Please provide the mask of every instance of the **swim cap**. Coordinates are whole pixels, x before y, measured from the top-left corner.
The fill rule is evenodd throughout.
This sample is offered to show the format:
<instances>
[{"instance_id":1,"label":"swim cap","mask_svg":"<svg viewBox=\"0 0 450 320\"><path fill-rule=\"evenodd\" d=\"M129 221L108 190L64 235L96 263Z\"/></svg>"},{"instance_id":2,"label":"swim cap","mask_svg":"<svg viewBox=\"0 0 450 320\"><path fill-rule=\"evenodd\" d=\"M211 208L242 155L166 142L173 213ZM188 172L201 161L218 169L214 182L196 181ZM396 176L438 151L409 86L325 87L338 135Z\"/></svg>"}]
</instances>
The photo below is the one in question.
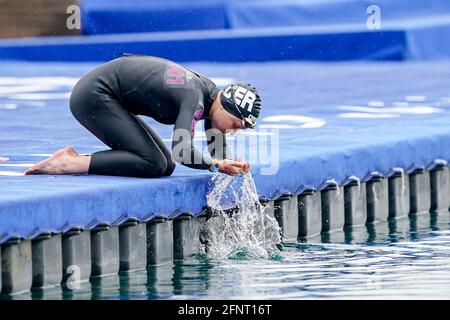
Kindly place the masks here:
<instances>
[{"instance_id":1,"label":"swim cap","mask_svg":"<svg viewBox=\"0 0 450 320\"><path fill-rule=\"evenodd\" d=\"M222 105L227 112L245 121L245 126L248 128L254 128L256 121L261 109L261 99L259 94L255 87L249 84L240 83L233 85L228 85L223 92L220 99Z\"/></svg>"}]
</instances>

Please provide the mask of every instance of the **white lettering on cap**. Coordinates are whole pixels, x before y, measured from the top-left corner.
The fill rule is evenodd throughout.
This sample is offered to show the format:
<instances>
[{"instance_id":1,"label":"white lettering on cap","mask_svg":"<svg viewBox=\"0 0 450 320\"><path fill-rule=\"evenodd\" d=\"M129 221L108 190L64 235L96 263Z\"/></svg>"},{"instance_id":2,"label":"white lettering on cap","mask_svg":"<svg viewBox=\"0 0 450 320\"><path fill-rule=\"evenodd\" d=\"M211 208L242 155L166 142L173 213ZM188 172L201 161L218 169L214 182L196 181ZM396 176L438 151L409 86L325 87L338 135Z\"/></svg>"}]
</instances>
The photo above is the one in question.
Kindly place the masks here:
<instances>
[{"instance_id":1,"label":"white lettering on cap","mask_svg":"<svg viewBox=\"0 0 450 320\"><path fill-rule=\"evenodd\" d=\"M226 88L225 89L223 93L223 96L228 99L231 99L232 95L231 93L233 89L233 86L231 85Z\"/></svg>"},{"instance_id":2,"label":"white lettering on cap","mask_svg":"<svg viewBox=\"0 0 450 320\"><path fill-rule=\"evenodd\" d=\"M240 86L236 88L235 95L235 102L243 109L247 108L248 112L251 112L253 105L253 104L256 99L256 95L252 92L243 87Z\"/></svg>"},{"instance_id":3,"label":"white lettering on cap","mask_svg":"<svg viewBox=\"0 0 450 320\"><path fill-rule=\"evenodd\" d=\"M247 107L248 112L251 112L252 110L253 104L256 99L256 95L253 92L249 91L248 91L244 97L241 106L242 108L246 108L247 104L248 105L248 109Z\"/></svg>"}]
</instances>

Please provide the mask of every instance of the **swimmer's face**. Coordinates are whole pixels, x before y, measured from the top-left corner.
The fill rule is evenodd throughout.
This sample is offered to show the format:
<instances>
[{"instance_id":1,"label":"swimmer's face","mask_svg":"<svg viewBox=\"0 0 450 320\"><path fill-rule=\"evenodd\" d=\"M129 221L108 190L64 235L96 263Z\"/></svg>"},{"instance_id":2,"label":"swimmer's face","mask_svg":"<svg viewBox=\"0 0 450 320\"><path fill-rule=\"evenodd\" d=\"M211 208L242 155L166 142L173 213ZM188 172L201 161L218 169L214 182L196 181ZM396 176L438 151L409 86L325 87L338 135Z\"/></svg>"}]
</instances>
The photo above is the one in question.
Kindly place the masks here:
<instances>
[{"instance_id":1,"label":"swimmer's face","mask_svg":"<svg viewBox=\"0 0 450 320\"><path fill-rule=\"evenodd\" d=\"M217 129L224 133L228 133L235 134L237 130L241 129L245 129L243 125L242 120L226 111L221 105L220 108L214 114L211 119L212 123L212 127Z\"/></svg>"}]
</instances>

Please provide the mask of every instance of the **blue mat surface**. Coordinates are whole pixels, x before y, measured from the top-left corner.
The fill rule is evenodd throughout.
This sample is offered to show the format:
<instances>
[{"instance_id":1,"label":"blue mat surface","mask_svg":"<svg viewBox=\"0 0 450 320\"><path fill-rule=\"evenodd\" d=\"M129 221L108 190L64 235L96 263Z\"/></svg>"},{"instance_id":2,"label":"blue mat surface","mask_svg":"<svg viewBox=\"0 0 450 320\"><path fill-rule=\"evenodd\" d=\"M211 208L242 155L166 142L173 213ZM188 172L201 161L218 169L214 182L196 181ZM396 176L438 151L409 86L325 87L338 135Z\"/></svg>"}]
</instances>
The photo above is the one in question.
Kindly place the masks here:
<instances>
[{"instance_id":1,"label":"blue mat surface","mask_svg":"<svg viewBox=\"0 0 450 320\"><path fill-rule=\"evenodd\" d=\"M269 167L263 158L254 160L252 170L260 196L274 199L285 193L299 194L305 188L323 188L328 180L334 179L341 184L352 174L364 180L374 170L386 175L396 166L409 170L430 165L436 159L450 160L450 62L366 63L344 63L330 64L287 62L272 63L214 64L189 64L190 67L216 79L218 83L224 84L231 80L252 82L261 90L264 106L258 130L252 135L244 132L230 140L233 144L240 139L246 138L252 152L239 155L251 160L260 142L249 138L279 137L279 168L275 175L262 175L262 169ZM59 232L75 226L90 228L101 222L116 224L131 216L144 220L159 215L173 217L185 212L199 215L205 207L210 173L178 166L173 176L159 179L143 179L86 175L48 176L26 176L20 175L27 167L66 145L71 145L80 153L89 153L107 148L71 117L68 105L70 90L78 78L96 65L83 63L26 63L7 62L0 65L0 155L12 159L0 164L0 242L14 236L29 238L45 231ZM147 119L167 142L170 138L172 126L164 126ZM268 143L268 148L276 159L275 143ZM196 144L200 147L204 144L199 132Z\"/></svg>"}]
</instances>

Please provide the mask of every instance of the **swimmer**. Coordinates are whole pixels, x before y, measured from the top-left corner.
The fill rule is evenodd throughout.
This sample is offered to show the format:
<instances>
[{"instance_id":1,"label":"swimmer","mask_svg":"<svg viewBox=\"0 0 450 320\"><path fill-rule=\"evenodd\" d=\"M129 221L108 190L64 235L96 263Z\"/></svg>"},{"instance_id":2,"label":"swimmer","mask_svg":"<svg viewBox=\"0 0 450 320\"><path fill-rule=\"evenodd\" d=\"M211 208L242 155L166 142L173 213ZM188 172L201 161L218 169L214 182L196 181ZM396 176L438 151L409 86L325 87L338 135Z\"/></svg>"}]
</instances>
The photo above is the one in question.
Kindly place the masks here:
<instances>
[{"instance_id":1,"label":"swimmer","mask_svg":"<svg viewBox=\"0 0 450 320\"><path fill-rule=\"evenodd\" d=\"M9 161L9 158L5 157L0 157L0 162L4 162Z\"/></svg>"},{"instance_id":2,"label":"swimmer","mask_svg":"<svg viewBox=\"0 0 450 320\"><path fill-rule=\"evenodd\" d=\"M121 57L103 64L82 77L75 86L70 97L70 109L76 120L110 148L87 155L81 155L70 145L55 152L51 157L36 164L26 170L25 174L88 174L153 178L172 175L177 163L196 169L222 172L233 176L243 174L250 170L250 163L232 158L224 134L247 128L254 128L261 109L261 99L256 89L252 85L240 83L227 86L224 91L220 91L211 80L198 73L169 60L150 56L126 54ZM163 124L174 125L171 152L155 131L140 117L148 116ZM204 120L204 127L210 155L203 154L193 147L195 125L200 120Z\"/></svg>"}]
</instances>

